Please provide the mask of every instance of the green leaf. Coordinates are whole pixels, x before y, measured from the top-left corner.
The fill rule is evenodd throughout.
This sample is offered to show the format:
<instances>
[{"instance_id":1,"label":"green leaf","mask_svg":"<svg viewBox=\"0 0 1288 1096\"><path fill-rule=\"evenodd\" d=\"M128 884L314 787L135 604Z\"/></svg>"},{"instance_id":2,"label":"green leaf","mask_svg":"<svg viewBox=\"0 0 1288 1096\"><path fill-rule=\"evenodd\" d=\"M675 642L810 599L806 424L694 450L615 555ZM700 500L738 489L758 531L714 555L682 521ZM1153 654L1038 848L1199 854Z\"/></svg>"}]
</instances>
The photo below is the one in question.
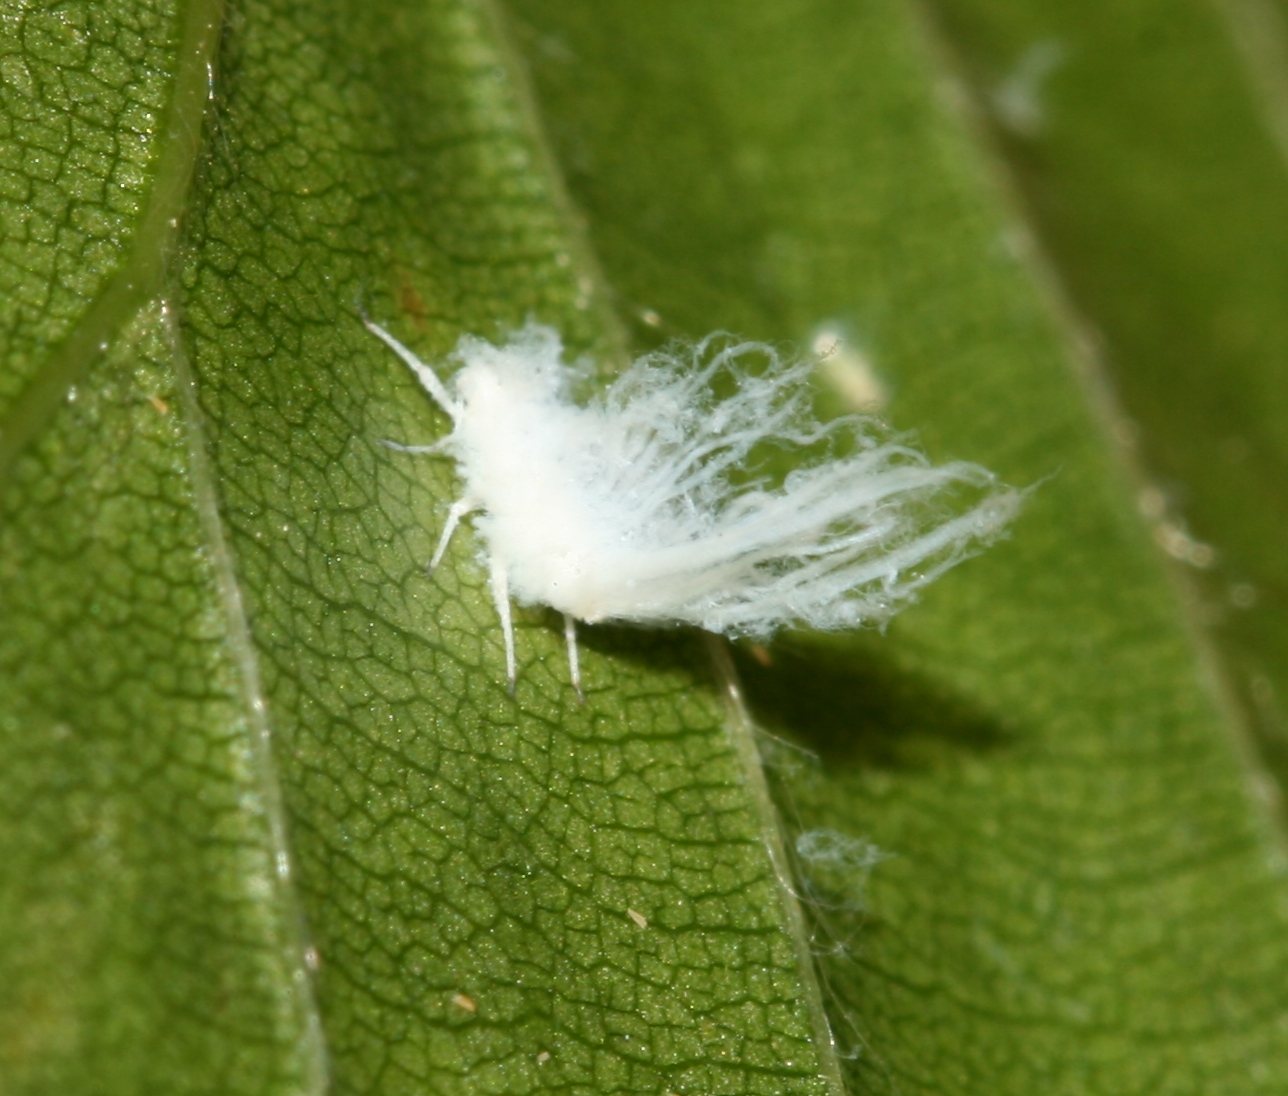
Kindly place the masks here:
<instances>
[{"instance_id":1,"label":"green leaf","mask_svg":"<svg viewBox=\"0 0 1288 1096\"><path fill-rule=\"evenodd\" d=\"M1280 548L1288 521L1288 406L1284 364L1288 359L1288 217L1288 15L1282 5L1264 0L1224 0L1215 4L1050 4L1025 10L974 1L943 4L944 29L958 44L983 101L996 103L1035 50L1054 50L1055 69L1033 91L1043 106L1037 129L1017 127L1005 110L995 111L994 130L1021 186L1027 207L1079 310L1094 327L1127 419L1119 429L1150 476L1140 499L1162 545L1193 566L1199 617L1221 649L1224 668L1257 737L1263 761L1281 784L1288 775L1288 710L1288 562Z\"/></svg>"},{"instance_id":2,"label":"green leaf","mask_svg":"<svg viewBox=\"0 0 1288 1096\"><path fill-rule=\"evenodd\" d=\"M942 64L901 4L518 1L500 12L470 0L305 4L252 0L229 12L213 70L218 3L68 2L21 6L0 26L5 136L0 254L6 365L0 385L0 1076L12 1092L629 1092L722 1093L1194 1091L1283 1087L1284 888L1276 822L1247 789L1259 767L1241 754L1189 640L1188 621L1097 417L1044 281L1015 251L1016 228L972 129L939 98ZM737 652L741 687L722 648L692 634L585 629L586 706L571 692L554 614L520 610L518 693L507 695L501 644L474 541L462 535L432 579L423 569L457 485L445 462L388 451L380 440L432 441L446 423L356 317L361 303L432 361L464 331L493 336L535 314L611 370L626 347L717 328L803 343L823 324L846 330L877 366L896 426L917 428L932 455L976 458L1036 490L1010 541L948 576L882 637L799 638ZM752 738L740 690L772 737Z\"/></svg>"},{"instance_id":3,"label":"green leaf","mask_svg":"<svg viewBox=\"0 0 1288 1096\"><path fill-rule=\"evenodd\" d=\"M880 637L826 643L803 636L741 666L763 724L813 756L768 742L771 778L790 830L810 835L796 864L814 907L815 942L847 1076L856 1091L1100 1093L1278 1089L1288 1074L1282 1031L1285 915L1281 820L1255 790L1273 786L1190 637L1200 620L1179 598L1134 509L1134 485L1111 444L1113 411L991 173L941 56L900 3L718 6L517 0L549 129L622 310L646 309L682 333L723 326L802 343L822 323L852 331L894 394L888 414L920 429L932 452L981 460L1017 483L1039 483L1009 542L951 574ZM1071 189L1079 204L1050 213L1084 283L1137 322L1122 347L1124 392L1148 392L1158 431L1187 456L1195 494L1230 480L1212 457L1221 427L1186 429L1214 404L1163 367L1196 347L1184 325L1142 365L1152 326L1139 305L1156 291L1175 316L1217 317L1223 300L1240 300L1239 327L1276 347L1282 331L1283 167L1242 97L1228 45L1186 5L947 4L950 29L1012 42L1006 72L1024 45L1058 37L1069 57L1052 79L1043 191L1052 207ZM1221 529L1282 567L1281 465L1251 460L1241 494L1225 497ZM1232 375L1220 358L1192 354L1184 375L1223 389L1280 444L1281 367L1267 350ZM1222 145L1192 138L1159 163L1177 116L1206 108L1230 134ZM1265 233L1239 283L1220 282L1191 258L1203 240L1222 243L1228 273L1256 230ZM1159 257L1128 250L1124 223L1148 208ZM1207 175L1188 183L1183 155L1205 162ZM1144 176L1136 138L1155 153L1154 174ZM1269 561L1256 578L1276 605ZM1283 645L1264 642L1263 658L1282 660ZM865 838L890 855L873 867ZM1154 52L1128 46L1150 30ZM1165 288L1189 278L1186 299Z\"/></svg>"},{"instance_id":4,"label":"green leaf","mask_svg":"<svg viewBox=\"0 0 1288 1096\"><path fill-rule=\"evenodd\" d=\"M584 709L566 682L561 637L544 611L521 614L519 694L508 696L491 602L467 539L431 579L423 567L454 484L444 464L391 453L380 439L434 436L443 425L399 364L358 323L360 300L436 355L464 331L494 332L536 312L587 347L612 335L599 319L492 28L481 9L454 2L392 10L246 5L236 12L223 44L208 146L187 204L184 249L137 317L117 298L108 355L80 333L115 285L141 285L138 255L85 291L68 333L15 317L35 350L6 432L13 440L5 503L6 840L20 886L3 904L7 994L0 1045L19 1091L317 1091L326 1083L356 1091L597 1089L823 1093L840 1090L799 914L768 853L777 840L759 776L729 727L700 642L609 632L586 637ZM59 13L92 58L125 37L124 15L96 20L88 9ZM208 60L160 19L154 33L172 53L171 106ZM26 426L29 412L73 365L79 384L46 430ZM149 163L154 187L121 231L155 222L169 151ZM58 268L58 227L77 218L65 209L31 267ZM128 97L103 124L130 124Z\"/></svg>"}]
</instances>

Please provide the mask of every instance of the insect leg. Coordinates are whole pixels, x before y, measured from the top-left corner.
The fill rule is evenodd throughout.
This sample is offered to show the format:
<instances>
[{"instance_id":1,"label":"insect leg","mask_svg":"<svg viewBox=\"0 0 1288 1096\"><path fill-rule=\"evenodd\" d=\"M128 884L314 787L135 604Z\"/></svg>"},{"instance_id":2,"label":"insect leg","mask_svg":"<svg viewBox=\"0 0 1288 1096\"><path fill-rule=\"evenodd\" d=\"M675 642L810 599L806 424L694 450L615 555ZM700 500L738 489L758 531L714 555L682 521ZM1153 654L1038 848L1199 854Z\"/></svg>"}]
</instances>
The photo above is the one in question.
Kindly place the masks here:
<instances>
[{"instance_id":1,"label":"insect leg","mask_svg":"<svg viewBox=\"0 0 1288 1096\"><path fill-rule=\"evenodd\" d=\"M585 703L585 697L582 688L574 618L570 614L564 613L564 619L565 631L571 680L578 697L580 703Z\"/></svg>"},{"instance_id":2,"label":"insect leg","mask_svg":"<svg viewBox=\"0 0 1288 1096\"><path fill-rule=\"evenodd\" d=\"M364 314L362 320L367 329L379 338L403 360L411 369L423 387L440 406L447 413L455 420L460 420L461 408L451 397L434 371L408 348Z\"/></svg>"},{"instance_id":3,"label":"insect leg","mask_svg":"<svg viewBox=\"0 0 1288 1096\"><path fill-rule=\"evenodd\" d=\"M413 454L437 454L442 453L445 445L451 437L442 439L438 442L426 445L408 445L385 439L378 439L378 443L386 448L399 452Z\"/></svg>"},{"instance_id":4,"label":"insect leg","mask_svg":"<svg viewBox=\"0 0 1288 1096\"><path fill-rule=\"evenodd\" d=\"M490 580L495 605L503 630L509 691L513 696L517 676L514 637L508 589L508 577L504 566L494 555L490 562Z\"/></svg>"},{"instance_id":5,"label":"insect leg","mask_svg":"<svg viewBox=\"0 0 1288 1096\"><path fill-rule=\"evenodd\" d=\"M441 561L453 534L463 517L480 507L475 500L465 497L452 504L449 510L442 533L433 555L428 565L427 570L432 573Z\"/></svg>"}]
</instances>

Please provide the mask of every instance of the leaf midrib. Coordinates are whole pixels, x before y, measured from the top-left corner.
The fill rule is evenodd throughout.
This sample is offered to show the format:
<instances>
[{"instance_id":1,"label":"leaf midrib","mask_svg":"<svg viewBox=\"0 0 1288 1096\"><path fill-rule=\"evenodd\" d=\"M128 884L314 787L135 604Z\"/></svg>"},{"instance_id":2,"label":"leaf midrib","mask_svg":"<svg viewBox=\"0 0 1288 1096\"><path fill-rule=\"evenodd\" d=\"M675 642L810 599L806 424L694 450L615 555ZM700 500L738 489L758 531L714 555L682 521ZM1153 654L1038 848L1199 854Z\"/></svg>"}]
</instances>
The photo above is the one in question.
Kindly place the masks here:
<instances>
[{"instance_id":1,"label":"leaf midrib","mask_svg":"<svg viewBox=\"0 0 1288 1096\"><path fill-rule=\"evenodd\" d=\"M273 735L252 630L220 508L216 476L207 445L196 380L183 343L177 303L169 299L162 307L162 320L181 404L180 410L187 447L188 472L204 548L217 585L229 659L236 669L241 705L245 713L247 740L273 862L274 903L278 906L286 936L284 960L290 971L290 993L301 1037L300 1056L305 1065L303 1093L322 1094L329 1090L329 1071L325 1035L307 955L313 955L301 902L294 887L287 815L273 749Z\"/></svg>"},{"instance_id":2,"label":"leaf midrib","mask_svg":"<svg viewBox=\"0 0 1288 1096\"><path fill-rule=\"evenodd\" d=\"M176 50L177 63L168 108L162 125L152 185L143 214L139 219L129 256L82 315L70 334L53 350L0 422L0 485L8 478L19 455L47 426L71 387L112 344L120 331L146 301L161 291L176 249L194 171L203 147L204 115L212 94L219 43L224 22L225 0L187 0L181 17Z\"/></svg>"}]
</instances>

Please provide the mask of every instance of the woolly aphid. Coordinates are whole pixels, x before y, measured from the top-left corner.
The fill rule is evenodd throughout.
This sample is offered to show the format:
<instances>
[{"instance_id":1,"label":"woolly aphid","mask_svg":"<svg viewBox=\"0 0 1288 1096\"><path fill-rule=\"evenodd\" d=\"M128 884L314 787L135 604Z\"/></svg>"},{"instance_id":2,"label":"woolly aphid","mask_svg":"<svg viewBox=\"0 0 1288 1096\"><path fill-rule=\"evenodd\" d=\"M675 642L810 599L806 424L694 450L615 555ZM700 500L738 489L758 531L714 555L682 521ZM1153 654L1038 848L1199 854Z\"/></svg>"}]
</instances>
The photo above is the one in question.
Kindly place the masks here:
<instances>
[{"instance_id":1,"label":"woolly aphid","mask_svg":"<svg viewBox=\"0 0 1288 1096\"><path fill-rule=\"evenodd\" d=\"M463 336L448 359L459 364L449 387L405 345L364 316L365 325L405 361L429 395L453 419L452 433L431 446L388 445L404 451L442 453L454 459L465 491L449 510L429 569L439 564L460 521L470 513L486 547L492 597L502 626L508 679L513 691L516 663L510 599L562 611L572 683L582 695L574 621L693 625L729 636L764 637L787 625L835 631L884 622L925 585L1002 532L1017 508L1020 494L1000 487L984 467L959 461L933 467L922 453L869 416L851 414L821 425L813 415L809 361L785 363L771 346L715 334L688 348L674 346L639 357L601 394L581 406L570 397L577 371L563 362L560 334L531 321L500 347L474 336ZM776 484L747 463L784 448L814 457ZM970 508L954 515L942 504L943 496L963 487L977 496Z\"/></svg>"}]
</instances>

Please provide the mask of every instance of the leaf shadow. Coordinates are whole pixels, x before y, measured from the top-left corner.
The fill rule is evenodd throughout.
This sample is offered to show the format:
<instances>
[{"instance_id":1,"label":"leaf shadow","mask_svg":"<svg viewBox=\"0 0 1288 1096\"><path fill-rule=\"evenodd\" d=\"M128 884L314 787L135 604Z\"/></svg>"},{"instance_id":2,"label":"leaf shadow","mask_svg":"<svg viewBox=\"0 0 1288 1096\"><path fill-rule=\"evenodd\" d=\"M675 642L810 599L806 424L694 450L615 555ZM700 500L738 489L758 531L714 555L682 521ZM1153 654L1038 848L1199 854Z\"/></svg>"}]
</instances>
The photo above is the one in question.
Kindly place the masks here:
<instances>
[{"instance_id":1,"label":"leaf shadow","mask_svg":"<svg viewBox=\"0 0 1288 1096\"><path fill-rule=\"evenodd\" d=\"M953 763L964 756L1003 751L1015 741L1016 735L994 714L940 680L900 664L891 654L861 640L838 645L788 639L767 647L741 643L734 644L734 657L750 712L760 727L816 754L825 768L918 769Z\"/></svg>"},{"instance_id":2,"label":"leaf shadow","mask_svg":"<svg viewBox=\"0 0 1288 1096\"><path fill-rule=\"evenodd\" d=\"M622 623L590 624L579 622L577 626L577 640L580 648L665 675L680 674L691 675L704 682L710 678L704 644L704 633L695 628L683 626L667 627L652 627ZM562 635L562 616L553 610L547 610L544 623L551 631Z\"/></svg>"},{"instance_id":3,"label":"leaf shadow","mask_svg":"<svg viewBox=\"0 0 1288 1096\"><path fill-rule=\"evenodd\" d=\"M765 647L747 642L732 643L733 658L752 718L760 728L816 755L825 766L844 769L923 769L960 761L963 756L993 753L1011 748L1018 735L1004 720L941 680L903 664L890 652L888 638L873 643L865 637L814 640L791 636ZM694 628L657 629L615 624L590 626L582 624L578 630L579 643L587 649L664 674L687 674L708 681L712 672L704 633ZM563 626L553 610L548 622L552 630Z\"/></svg>"}]
</instances>

